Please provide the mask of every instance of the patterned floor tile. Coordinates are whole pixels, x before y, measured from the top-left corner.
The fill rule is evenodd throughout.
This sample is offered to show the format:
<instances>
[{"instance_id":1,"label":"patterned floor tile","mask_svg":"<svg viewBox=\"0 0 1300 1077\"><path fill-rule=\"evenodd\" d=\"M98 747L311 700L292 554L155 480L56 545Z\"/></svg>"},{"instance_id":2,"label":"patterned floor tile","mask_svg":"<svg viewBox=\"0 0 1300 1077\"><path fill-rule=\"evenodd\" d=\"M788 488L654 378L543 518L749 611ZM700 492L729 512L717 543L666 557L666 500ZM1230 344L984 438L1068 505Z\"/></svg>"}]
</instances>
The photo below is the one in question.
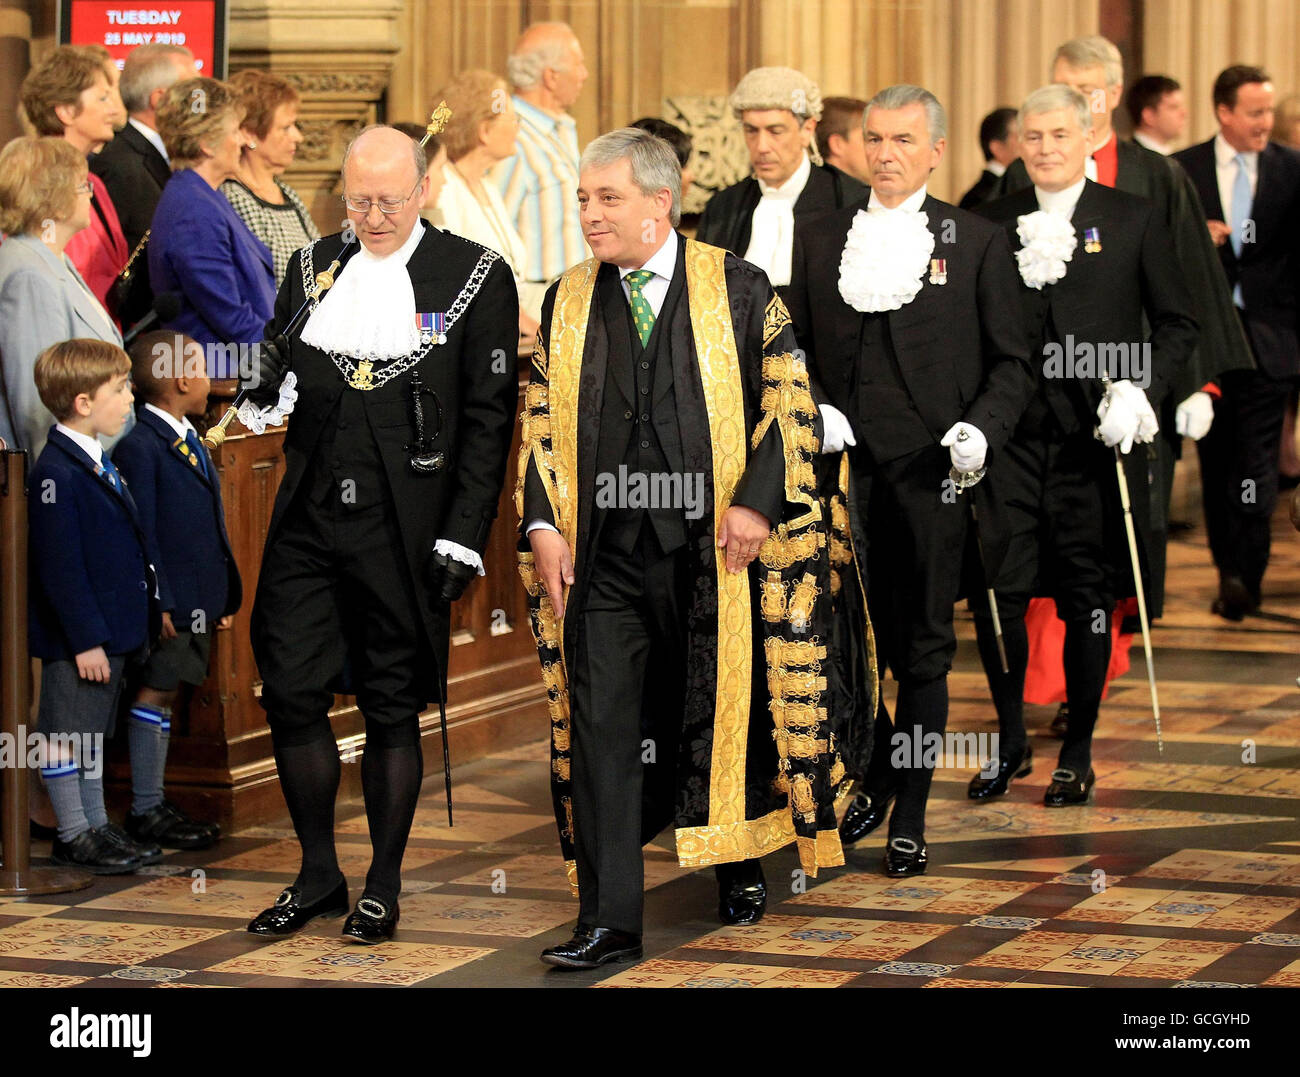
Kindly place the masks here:
<instances>
[{"instance_id":1,"label":"patterned floor tile","mask_svg":"<svg viewBox=\"0 0 1300 1077\"><path fill-rule=\"evenodd\" d=\"M286 839L241 852L213 863L211 869L268 872L276 872L296 876L301 858L300 847L296 839ZM336 849L340 870L349 878L364 878L372 859L372 851L368 841L364 843L350 842L337 842ZM455 850L408 846L403 863L404 870L409 872L455 855Z\"/></svg>"},{"instance_id":2,"label":"patterned floor tile","mask_svg":"<svg viewBox=\"0 0 1300 1077\"><path fill-rule=\"evenodd\" d=\"M453 827L448 827L445 804L440 805L435 797L426 794L423 806L417 810L411 833L414 838L442 840L463 843L498 842L543 826L554 828L554 817L550 815L510 812L482 812L470 810L455 811ZM363 815L339 824L338 833L368 834L368 826ZM555 839L554 833L549 833L545 840L552 843Z\"/></svg>"},{"instance_id":3,"label":"patterned floor tile","mask_svg":"<svg viewBox=\"0 0 1300 1077\"><path fill-rule=\"evenodd\" d=\"M220 935L221 930L190 927L160 926L122 922L40 918L21 924L0 928L0 956L48 961L71 961L118 965L139 964Z\"/></svg>"},{"instance_id":4,"label":"patterned floor tile","mask_svg":"<svg viewBox=\"0 0 1300 1077\"><path fill-rule=\"evenodd\" d=\"M286 940L278 941L251 953L216 964L206 971L246 975L322 981L351 981L402 986L413 984L487 956L495 951L489 948L432 945L394 941L363 947L334 936L328 938L311 935L300 935Z\"/></svg>"},{"instance_id":5,"label":"patterned floor tile","mask_svg":"<svg viewBox=\"0 0 1300 1077\"><path fill-rule=\"evenodd\" d=\"M572 901L534 901L503 897L466 897L441 894L418 894L401 901L402 927L411 930L450 932L461 934L528 938L572 921L577 913Z\"/></svg>"}]
</instances>

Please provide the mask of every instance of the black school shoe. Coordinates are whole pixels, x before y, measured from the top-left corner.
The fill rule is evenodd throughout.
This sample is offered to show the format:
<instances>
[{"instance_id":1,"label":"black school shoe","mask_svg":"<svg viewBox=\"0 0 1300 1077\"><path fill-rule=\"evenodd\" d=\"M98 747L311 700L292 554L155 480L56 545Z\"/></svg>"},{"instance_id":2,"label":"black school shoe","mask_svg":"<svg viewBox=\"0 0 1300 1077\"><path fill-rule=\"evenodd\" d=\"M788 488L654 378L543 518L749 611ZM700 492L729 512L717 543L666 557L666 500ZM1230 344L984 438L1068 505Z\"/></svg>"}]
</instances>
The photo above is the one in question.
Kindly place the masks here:
<instances>
[{"instance_id":1,"label":"black school shoe","mask_svg":"<svg viewBox=\"0 0 1300 1077\"><path fill-rule=\"evenodd\" d=\"M214 824L196 822L167 800L138 815L133 812L127 813L125 828L130 837L138 842L155 842L165 847L195 850L207 848L216 842L220 834L219 828Z\"/></svg>"},{"instance_id":2,"label":"black school shoe","mask_svg":"<svg viewBox=\"0 0 1300 1077\"><path fill-rule=\"evenodd\" d=\"M88 829L65 843L56 837L53 843L51 857L56 864L81 868L97 875L128 874L142 866L142 861L135 853L121 848L99 830Z\"/></svg>"}]
</instances>

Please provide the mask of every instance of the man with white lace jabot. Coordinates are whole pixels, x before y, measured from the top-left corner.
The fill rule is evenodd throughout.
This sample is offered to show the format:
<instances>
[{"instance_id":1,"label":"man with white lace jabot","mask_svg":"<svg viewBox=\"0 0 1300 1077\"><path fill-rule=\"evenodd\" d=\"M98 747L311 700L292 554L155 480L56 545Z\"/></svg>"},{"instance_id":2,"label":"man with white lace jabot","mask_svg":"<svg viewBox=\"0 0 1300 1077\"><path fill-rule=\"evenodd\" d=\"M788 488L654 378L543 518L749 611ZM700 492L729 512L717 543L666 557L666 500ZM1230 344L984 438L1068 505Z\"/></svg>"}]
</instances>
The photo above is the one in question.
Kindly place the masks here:
<instances>
[{"instance_id":1,"label":"man with white lace jabot","mask_svg":"<svg viewBox=\"0 0 1300 1077\"><path fill-rule=\"evenodd\" d=\"M1050 595L1065 626L1064 664L1068 702L1068 728L1044 803L1052 807L1086 803L1095 780L1089 754L1111 652L1110 620L1117 600L1136 594L1115 463L1115 450L1123 456L1135 525L1149 564L1152 558L1150 464L1158 413L1197 341L1197 325L1169 231L1151 201L1085 179L1085 166L1092 122L1088 99L1068 85L1054 84L1031 93L1020 110L1022 157L1034 186L978 209L1003 227L1016 250L1026 328L1039 374L1037 391L999 461L999 481L1011 541L995 586L1009 672L1003 674L984 592L971 592L980 650L1000 721L998 774L973 778L967 791L973 800L1004 794L1011 779L1030 773L1030 753L1023 720L1023 696L1028 649L1023 613L1032 595Z\"/></svg>"},{"instance_id":2,"label":"man with white lace jabot","mask_svg":"<svg viewBox=\"0 0 1300 1077\"><path fill-rule=\"evenodd\" d=\"M943 734L948 710L947 676L956 648L952 610L959 594L970 498L979 498L981 523L993 524L995 502L990 487L999 468L999 455L1033 390L1015 271L1005 233L988 221L929 196L926 182L947 147L945 111L932 93L917 86L899 85L882 90L869 103L864 119L866 156L873 187L867 199L813 221L796 233L790 310L826 427L823 452L848 448L851 474L849 503L859 574L868 581L868 599L881 657L892 669L900 688L893 727L881 708L870 765L840 830L844 843L856 841L879 826L893 800L885 868L893 878L921 874L928 863L923 824L936 753L922 750ZM985 555L997 559L992 528L985 528ZM957 492L987 468L988 475L965 494Z\"/></svg>"},{"instance_id":3,"label":"man with white lace jabot","mask_svg":"<svg viewBox=\"0 0 1300 1077\"><path fill-rule=\"evenodd\" d=\"M255 378L255 404L240 415L255 427L284 411L291 395L282 384L297 382L284 448L285 465L264 548L251 630L281 786L302 848L302 867L293 885L248 926L252 933L275 936L293 933L316 916L344 914L350 903L335 853L333 812L340 776L338 749L328 716L336 691L354 694L367 728L362 778L373 855L364 890L342 933L364 943L390 938L397 922L401 862L422 782L419 713L445 694L451 605L478 574L503 482L517 399L516 349L518 300L511 269L495 252L422 222L419 210L429 182L422 147L400 131L379 125L360 132L342 160L346 229L298 251L281 286ZM337 259L343 266L298 330L283 335L321 273Z\"/></svg>"}]
</instances>

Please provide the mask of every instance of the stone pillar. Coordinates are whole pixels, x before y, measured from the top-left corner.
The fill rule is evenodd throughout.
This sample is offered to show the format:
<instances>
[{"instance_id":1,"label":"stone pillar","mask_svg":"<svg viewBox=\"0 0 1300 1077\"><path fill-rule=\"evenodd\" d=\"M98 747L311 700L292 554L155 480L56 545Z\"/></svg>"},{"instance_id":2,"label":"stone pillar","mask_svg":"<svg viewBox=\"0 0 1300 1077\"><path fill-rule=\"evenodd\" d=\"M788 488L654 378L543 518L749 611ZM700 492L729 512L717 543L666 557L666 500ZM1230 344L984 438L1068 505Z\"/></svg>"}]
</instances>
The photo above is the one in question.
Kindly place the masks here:
<instances>
[{"instance_id":1,"label":"stone pillar","mask_svg":"<svg viewBox=\"0 0 1300 1077\"><path fill-rule=\"evenodd\" d=\"M340 164L345 145L353 133L379 116L398 48L398 28L405 6L402 0L350 0L347 5L327 6L316 0L232 0L230 7L230 72L252 67L270 70L294 83L303 98L299 121L304 137L294 164L284 178L305 200L323 234L338 231L345 217L338 196Z\"/></svg>"},{"instance_id":2,"label":"stone pillar","mask_svg":"<svg viewBox=\"0 0 1300 1077\"><path fill-rule=\"evenodd\" d=\"M18 114L18 90L29 68L30 60L31 20L24 0L0 0L0 102L13 102L12 106L0 110L0 146L23 133Z\"/></svg>"}]
</instances>

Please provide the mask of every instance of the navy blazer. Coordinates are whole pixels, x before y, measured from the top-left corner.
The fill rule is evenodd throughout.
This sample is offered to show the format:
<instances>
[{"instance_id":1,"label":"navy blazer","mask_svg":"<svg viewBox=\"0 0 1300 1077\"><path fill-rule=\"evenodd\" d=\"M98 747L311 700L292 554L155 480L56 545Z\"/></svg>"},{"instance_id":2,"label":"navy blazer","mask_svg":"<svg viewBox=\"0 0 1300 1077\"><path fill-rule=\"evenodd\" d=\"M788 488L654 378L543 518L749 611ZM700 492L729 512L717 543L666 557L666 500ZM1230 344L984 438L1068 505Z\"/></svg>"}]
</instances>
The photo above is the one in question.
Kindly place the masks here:
<instances>
[{"instance_id":1,"label":"navy blazer","mask_svg":"<svg viewBox=\"0 0 1300 1077\"><path fill-rule=\"evenodd\" d=\"M95 472L91 458L68 437L52 427L45 447L29 477L29 646L31 655L46 660L68 660L99 645L110 655L130 654L146 644L150 630L150 600L154 590L146 540L131 493L124 486L117 490Z\"/></svg>"},{"instance_id":2,"label":"navy blazer","mask_svg":"<svg viewBox=\"0 0 1300 1077\"><path fill-rule=\"evenodd\" d=\"M147 248L150 282L154 295L172 291L182 294L180 314L162 327L187 334L202 345L227 344L255 344L264 339L264 331L273 314L277 286L270 249L250 231L221 192L213 189L193 169L175 172L164 189L153 218L151 239ZM239 376L231 361L215 362L209 351L208 373L215 378Z\"/></svg>"},{"instance_id":3,"label":"navy blazer","mask_svg":"<svg viewBox=\"0 0 1300 1077\"><path fill-rule=\"evenodd\" d=\"M208 624L238 609L242 598L241 580L227 535L219 479L214 461L207 456L208 478L178 442L176 432L160 417L141 405L134 429L116 447L111 458L129 482L143 529L148 539L157 577L161 610L171 613L177 630L192 630L195 611L202 610Z\"/></svg>"}]
</instances>

